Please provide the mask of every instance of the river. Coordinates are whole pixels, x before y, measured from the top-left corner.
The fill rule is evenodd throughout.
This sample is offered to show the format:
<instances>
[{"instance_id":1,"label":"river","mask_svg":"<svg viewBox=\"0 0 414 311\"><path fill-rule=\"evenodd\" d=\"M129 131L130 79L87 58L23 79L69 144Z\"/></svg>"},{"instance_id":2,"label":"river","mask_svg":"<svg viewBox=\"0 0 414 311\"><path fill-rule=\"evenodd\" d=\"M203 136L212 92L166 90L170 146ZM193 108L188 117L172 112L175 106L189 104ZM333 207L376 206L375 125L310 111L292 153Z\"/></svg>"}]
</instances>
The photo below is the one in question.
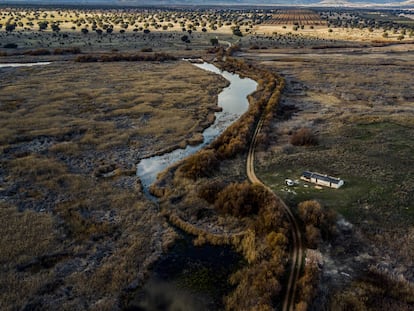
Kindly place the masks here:
<instances>
[{"instance_id":1,"label":"river","mask_svg":"<svg viewBox=\"0 0 414 311\"><path fill-rule=\"evenodd\" d=\"M218 96L218 105L223 110L215 113L215 120L213 124L204 130L203 135L204 139L201 144L194 146L188 146L184 149L176 149L171 152L141 160L137 166L137 174L140 179L145 192L148 194L148 188L155 181L158 174L166 168L179 161L196 152L213 141L217 137L229 126L247 111L249 104L247 96L256 90L257 86L257 82L248 78L242 78L237 74L231 73L226 71L222 71L214 65L206 63L200 64L192 64L200 68L218 74L227 79L230 83L228 87L224 88Z\"/></svg>"},{"instance_id":2,"label":"river","mask_svg":"<svg viewBox=\"0 0 414 311\"><path fill-rule=\"evenodd\" d=\"M13 67L29 67L43 65L47 65L51 63L49 62L37 62L35 63L0 63L0 68Z\"/></svg>"}]
</instances>

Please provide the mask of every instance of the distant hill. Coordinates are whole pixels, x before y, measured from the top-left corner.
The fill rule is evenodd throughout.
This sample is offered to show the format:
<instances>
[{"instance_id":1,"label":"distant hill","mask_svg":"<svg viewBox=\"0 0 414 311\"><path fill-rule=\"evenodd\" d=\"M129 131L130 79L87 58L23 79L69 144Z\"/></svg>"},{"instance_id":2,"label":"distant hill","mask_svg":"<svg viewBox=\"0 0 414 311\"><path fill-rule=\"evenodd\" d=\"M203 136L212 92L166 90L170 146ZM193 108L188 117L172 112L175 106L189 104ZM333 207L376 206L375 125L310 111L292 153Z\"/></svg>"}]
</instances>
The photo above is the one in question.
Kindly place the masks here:
<instances>
[{"instance_id":1,"label":"distant hill","mask_svg":"<svg viewBox=\"0 0 414 311\"><path fill-rule=\"evenodd\" d=\"M292 6L321 6L344 7L367 7L371 6L380 7L414 7L414 0L399 1L381 0L275 0L205 0L149 0L30 0L7 0L3 2L14 4L42 4L89 5L103 5L126 6L148 6L157 5L161 6L176 5L192 5L196 6L211 5L241 5Z\"/></svg>"}]
</instances>

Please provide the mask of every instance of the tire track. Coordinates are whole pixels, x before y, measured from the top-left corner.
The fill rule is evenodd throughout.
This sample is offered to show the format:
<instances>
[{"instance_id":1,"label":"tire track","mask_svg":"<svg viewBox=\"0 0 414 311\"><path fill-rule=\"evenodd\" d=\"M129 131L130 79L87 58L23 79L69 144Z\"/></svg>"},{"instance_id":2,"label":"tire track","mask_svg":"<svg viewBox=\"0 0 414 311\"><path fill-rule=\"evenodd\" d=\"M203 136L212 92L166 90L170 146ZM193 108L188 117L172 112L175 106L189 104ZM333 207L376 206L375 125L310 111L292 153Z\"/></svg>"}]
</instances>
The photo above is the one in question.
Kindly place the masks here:
<instances>
[{"instance_id":1,"label":"tire track","mask_svg":"<svg viewBox=\"0 0 414 311\"><path fill-rule=\"evenodd\" d=\"M289 278L285 296L283 302L283 311L293 311L295 308L295 303L296 289L302 265L302 261L304 254L302 243L302 236L297 221L290 208L266 185L256 176L254 168L254 154L257 143L257 138L263 126L263 114L256 127L252 141L249 148L246 167L248 179L254 184L260 184L273 194L283 207L291 225L291 231L293 243L292 247L290 249L290 254L291 262Z\"/></svg>"}]
</instances>

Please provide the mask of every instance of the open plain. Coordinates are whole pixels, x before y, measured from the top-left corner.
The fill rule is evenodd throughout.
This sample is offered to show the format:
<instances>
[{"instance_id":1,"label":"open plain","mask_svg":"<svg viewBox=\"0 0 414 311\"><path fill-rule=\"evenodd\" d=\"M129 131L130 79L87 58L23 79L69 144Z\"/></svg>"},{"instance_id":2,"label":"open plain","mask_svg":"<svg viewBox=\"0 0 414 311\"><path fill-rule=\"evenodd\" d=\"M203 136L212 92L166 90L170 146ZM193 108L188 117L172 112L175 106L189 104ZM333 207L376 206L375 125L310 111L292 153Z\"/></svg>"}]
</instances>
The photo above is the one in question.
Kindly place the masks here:
<instances>
[{"instance_id":1,"label":"open plain","mask_svg":"<svg viewBox=\"0 0 414 311\"><path fill-rule=\"evenodd\" d=\"M289 205L295 206L302 201L316 199L324 205L338 212L346 221L339 223L338 229L353 232L344 245L342 233L324 248L325 276L334 287L341 283L336 292L331 290L325 294L330 297L336 295L342 297L334 302L345 303L340 299L352 300L351 294L363 299L371 291L381 292L375 300L367 302L374 308L376 303L385 306L390 303L388 308L409 309L412 303L402 304L399 297L375 284L375 278L370 273L383 273L406 284L413 280L412 244L413 240L413 192L412 147L411 138L414 134L414 102L410 77L414 64L414 50L412 46L395 46L367 49L339 49L302 51L294 55L290 51L276 50L244 55L282 74L288 82L280 102L279 115L275 120L272 129L274 143L258 154L259 174ZM338 190L318 189L303 182L293 187L286 186L285 178L297 180L306 169L340 177L345 180L345 185ZM318 136L318 145L305 147L292 145L291 135L302 128L309 128ZM321 291L329 289L322 285Z\"/></svg>"},{"instance_id":2,"label":"open plain","mask_svg":"<svg viewBox=\"0 0 414 311\"><path fill-rule=\"evenodd\" d=\"M153 310L157 307L166 310L258 310L285 309L284 302L289 292L291 256L294 252L292 226L277 198L261 186L247 182L246 161L249 149L253 151L257 177L288 205L298 223L306 255L295 268L301 273L293 283L293 301L287 306L292 310L414 310L413 246L414 242L413 169L414 105L412 72L414 68L413 22L409 18L386 11L380 14L373 11L246 9L114 9L78 8L52 9L0 7L0 63L51 62L33 67L0 67L0 289L0 310ZM159 198L146 196L135 169L141 159L202 142L202 131L214 121L218 94L229 83L218 75L198 69L182 57L202 58L224 69L258 81L257 91L249 96L250 110L208 147L162 172L150 191ZM305 169L342 178L346 182L340 189L320 188L299 179ZM286 178L293 180L293 186L286 185Z\"/></svg>"}]
</instances>

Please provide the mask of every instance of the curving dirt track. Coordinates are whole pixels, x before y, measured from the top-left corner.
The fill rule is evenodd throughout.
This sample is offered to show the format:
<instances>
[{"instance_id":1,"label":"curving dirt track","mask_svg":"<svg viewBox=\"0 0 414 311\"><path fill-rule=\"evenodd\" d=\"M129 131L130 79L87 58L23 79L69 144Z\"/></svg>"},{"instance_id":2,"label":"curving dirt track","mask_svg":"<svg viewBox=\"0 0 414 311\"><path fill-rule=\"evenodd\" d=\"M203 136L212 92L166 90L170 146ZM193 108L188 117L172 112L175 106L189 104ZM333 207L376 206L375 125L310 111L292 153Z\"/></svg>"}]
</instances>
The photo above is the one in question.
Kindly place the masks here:
<instances>
[{"instance_id":1,"label":"curving dirt track","mask_svg":"<svg viewBox=\"0 0 414 311\"><path fill-rule=\"evenodd\" d=\"M276 197L279 202L283 206L290 223L291 223L291 231L293 244L290 249L290 254L291 262L288 283L286 289L286 293L283 302L283 311L293 311L295 308L295 301L296 289L302 264L302 260L304 255L304 250L303 250L301 233L295 217L289 207L266 185L256 176L254 169L254 153L257 142L257 137L263 125L263 116L257 124L253 138L248 153L246 171L247 169L247 175L250 181L255 184L259 184L263 186Z\"/></svg>"}]
</instances>

